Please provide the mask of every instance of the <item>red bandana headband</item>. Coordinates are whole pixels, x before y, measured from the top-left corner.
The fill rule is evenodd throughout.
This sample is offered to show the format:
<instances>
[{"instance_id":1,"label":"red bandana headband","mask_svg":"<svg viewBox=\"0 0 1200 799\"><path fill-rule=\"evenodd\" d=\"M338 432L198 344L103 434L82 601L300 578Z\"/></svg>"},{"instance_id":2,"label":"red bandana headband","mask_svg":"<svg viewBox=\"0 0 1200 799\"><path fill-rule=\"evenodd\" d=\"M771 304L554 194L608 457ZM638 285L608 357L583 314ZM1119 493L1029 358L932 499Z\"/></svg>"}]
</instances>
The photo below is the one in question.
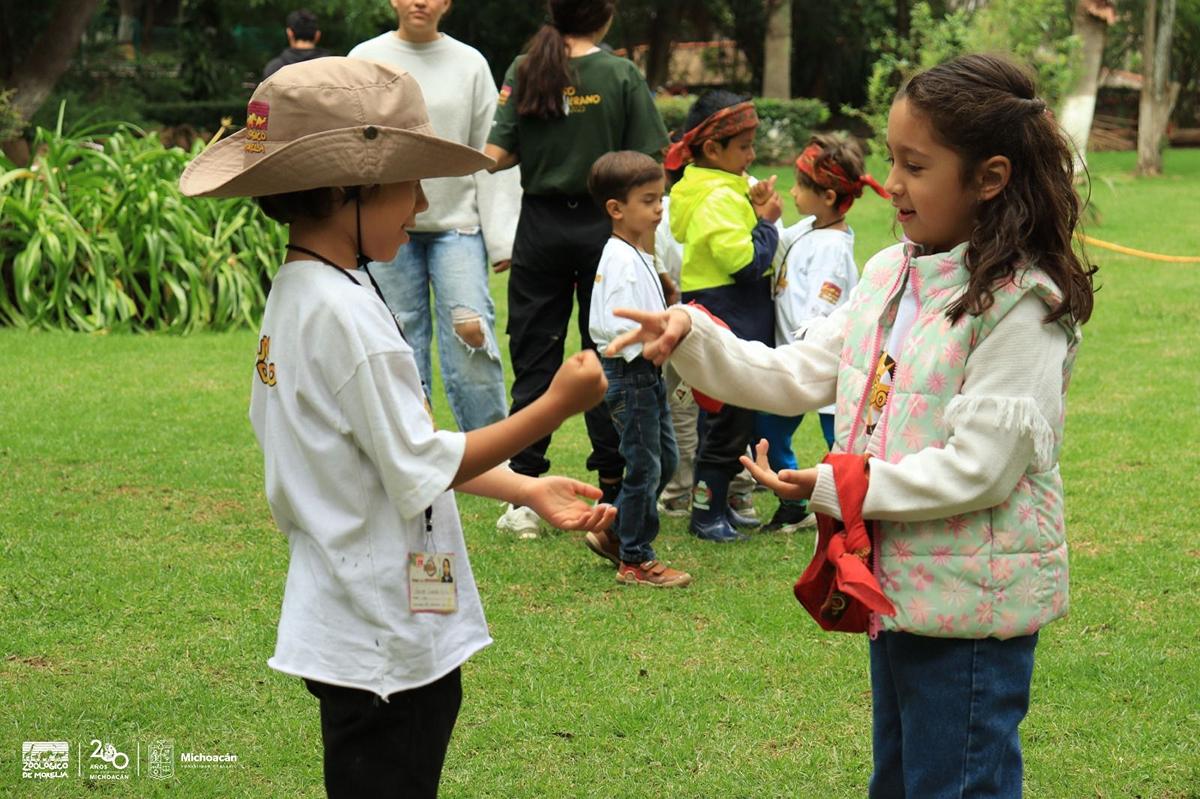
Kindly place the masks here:
<instances>
[{"instance_id":1,"label":"red bandana headband","mask_svg":"<svg viewBox=\"0 0 1200 799\"><path fill-rule=\"evenodd\" d=\"M759 121L753 103L746 101L720 110L709 116L701 123L685 133L682 139L670 146L664 159L664 167L669 170L678 170L692 160L691 145L714 139L723 139L757 127Z\"/></svg>"},{"instance_id":2,"label":"red bandana headband","mask_svg":"<svg viewBox=\"0 0 1200 799\"><path fill-rule=\"evenodd\" d=\"M838 195L846 195L837 208L838 213L846 214L856 198L862 197L864 186L869 186L882 198L889 199L891 195L872 177L865 173L856 180L850 180L843 169L832 159L825 159L825 163L818 168L817 161L823 151L820 145L810 144L796 160L795 166L821 188L834 190Z\"/></svg>"}]
</instances>

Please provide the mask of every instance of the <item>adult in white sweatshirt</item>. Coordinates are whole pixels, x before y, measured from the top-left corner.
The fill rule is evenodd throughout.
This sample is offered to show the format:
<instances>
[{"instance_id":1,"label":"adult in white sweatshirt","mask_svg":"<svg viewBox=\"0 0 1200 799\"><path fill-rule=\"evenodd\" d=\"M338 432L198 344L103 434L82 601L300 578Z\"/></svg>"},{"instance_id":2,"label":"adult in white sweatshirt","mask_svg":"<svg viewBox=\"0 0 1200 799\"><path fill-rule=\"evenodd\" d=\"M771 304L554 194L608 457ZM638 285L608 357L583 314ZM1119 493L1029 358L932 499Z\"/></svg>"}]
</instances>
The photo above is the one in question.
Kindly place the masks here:
<instances>
[{"instance_id":1,"label":"adult in white sweatshirt","mask_svg":"<svg viewBox=\"0 0 1200 799\"><path fill-rule=\"evenodd\" d=\"M460 431L468 431L491 424L508 414L503 370L495 332L495 309L488 288L488 263L498 271L508 268L520 205L519 176L512 172L426 180L421 183L429 203L428 210L418 215L408 244L400 248L394 261L371 266L385 299L413 347L427 395L431 392L431 346L435 313L442 378L450 406ZM422 89L435 134L482 150L489 133L498 92L486 60L477 50L439 31L440 21L450 8L452 0L390 0L398 19L398 28L357 45L348 56L395 65L413 74Z\"/></svg>"}]
</instances>

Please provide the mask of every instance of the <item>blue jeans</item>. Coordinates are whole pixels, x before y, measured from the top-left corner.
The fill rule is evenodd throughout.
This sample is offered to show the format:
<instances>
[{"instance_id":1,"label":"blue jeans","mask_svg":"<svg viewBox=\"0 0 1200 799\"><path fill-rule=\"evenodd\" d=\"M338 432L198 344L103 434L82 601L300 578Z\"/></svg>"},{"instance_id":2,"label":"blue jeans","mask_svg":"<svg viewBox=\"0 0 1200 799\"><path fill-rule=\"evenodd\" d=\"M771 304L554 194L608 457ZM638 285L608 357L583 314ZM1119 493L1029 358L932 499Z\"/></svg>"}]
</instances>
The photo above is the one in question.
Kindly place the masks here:
<instances>
[{"instance_id":1,"label":"blue jeans","mask_svg":"<svg viewBox=\"0 0 1200 799\"><path fill-rule=\"evenodd\" d=\"M659 519L656 505L658 496L669 481L677 466L678 454L666 397L665 384L659 369L645 359L639 357L629 363L620 358L603 358L602 363L608 383L605 401L609 408L620 440L620 452L625 460L625 472L616 503L618 511L614 528L620 540L620 559L627 563L639 564L656 558L652 545L659 532Z\"/></svg>"},{"instance_id":2,"label":"blue jeans","mask_svg":"<svg viewBox=\"0 0 1200 799\"><path fill-rule=\"evenodd\" d=\"M797 459L792 448L792 439L805 415L786 417L763 412L756 413L754 435L752 446L756 447L759 440L765 439L769 442L768 459L772 470L793 469L798 469ZM832 448L834 437L834 414L819 413L823 435L829 448Z\"/></svg>"},{"instance_id":3,"label":"blue jeans","mask_svg":"<svg viewBox=\"0 0 1200 799\"><path fill-rule=\"evenodd\" d=\"M884 631L869 645L872 690L874 770L869 787L869 799L1013 799L1022 795L1022 760L1018 728L1028 709L1037 634L1004 640L936 638Z\"/></svg>"},{"instance_id":4,"label":"blue jeans","mask_svg":"<svg viewBox=\"0 0 1200 799\"><path fill-rule=\"evenodd\" d=\"M455 231L410 233L411 241L400 247L392 262L370 265L388 306L401 325L413 349L427 395L431 392L431 357L432 325L429 288L433 289L441 372L449 404L460 431L474 430L507 417L507 409L503 369L495 333L495 308L488 289L488 264L482 236Z\"/></svg>"}]
</instances>

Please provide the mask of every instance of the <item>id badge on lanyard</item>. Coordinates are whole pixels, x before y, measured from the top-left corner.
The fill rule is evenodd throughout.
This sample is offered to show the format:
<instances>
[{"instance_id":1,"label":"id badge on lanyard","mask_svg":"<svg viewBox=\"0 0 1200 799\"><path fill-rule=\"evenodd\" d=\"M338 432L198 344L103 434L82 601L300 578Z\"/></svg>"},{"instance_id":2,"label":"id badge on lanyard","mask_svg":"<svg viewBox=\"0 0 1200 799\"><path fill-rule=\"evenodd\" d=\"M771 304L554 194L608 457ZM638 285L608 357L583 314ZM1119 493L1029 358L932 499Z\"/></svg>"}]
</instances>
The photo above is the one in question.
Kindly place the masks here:
<instances>
[{"instance_id":1,"label":"id badge on lanyard","mask_svg":"<svg viewBox=\"0 0 1200 799\"><path fill-rule=\"evenodd\" d=\"M408 560L408 579L410 610L414 613L432 613L449 614L457 611L457 581L456 554L452 552L437 552L434 544L432 521L432 507L425 511L426 532L422 549L410 552Z\"/></svg>"}]
</instances>

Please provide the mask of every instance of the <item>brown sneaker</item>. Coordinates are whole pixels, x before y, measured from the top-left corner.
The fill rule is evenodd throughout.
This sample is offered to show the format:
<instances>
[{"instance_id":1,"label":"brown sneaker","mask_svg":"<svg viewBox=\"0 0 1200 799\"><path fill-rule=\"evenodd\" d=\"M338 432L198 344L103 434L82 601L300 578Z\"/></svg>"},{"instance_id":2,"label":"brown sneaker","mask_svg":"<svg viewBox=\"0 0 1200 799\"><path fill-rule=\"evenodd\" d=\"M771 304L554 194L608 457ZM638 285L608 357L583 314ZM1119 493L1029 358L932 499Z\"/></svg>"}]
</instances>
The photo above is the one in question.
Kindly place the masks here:
<instances>
[{"instance_id":1,"label":"brown sneaker","mask_svg":"<svg viewBox=\"0 0 1200 799\"><path fill-rule=\"evenodd\" d=\"M585 543L594 553L610 561L615 565L620 566L619 549L619 539L613 534L605 529L598 531L589 531L585 537Z\"/></svg>"},{"instance_id":2,"label":"brown sneaker","mask_svg":"<svg viewBox=\"0 0 1200 799\"><path fill-rule=\"evenodd\" d=\"M656 560L651 560L640 564L620 563L617 573L617 581L626 584L633 584L646 585L657 587L682 587L688 585L692 579L690 574L668 567Z\"/></svg>"}]
</instances>

